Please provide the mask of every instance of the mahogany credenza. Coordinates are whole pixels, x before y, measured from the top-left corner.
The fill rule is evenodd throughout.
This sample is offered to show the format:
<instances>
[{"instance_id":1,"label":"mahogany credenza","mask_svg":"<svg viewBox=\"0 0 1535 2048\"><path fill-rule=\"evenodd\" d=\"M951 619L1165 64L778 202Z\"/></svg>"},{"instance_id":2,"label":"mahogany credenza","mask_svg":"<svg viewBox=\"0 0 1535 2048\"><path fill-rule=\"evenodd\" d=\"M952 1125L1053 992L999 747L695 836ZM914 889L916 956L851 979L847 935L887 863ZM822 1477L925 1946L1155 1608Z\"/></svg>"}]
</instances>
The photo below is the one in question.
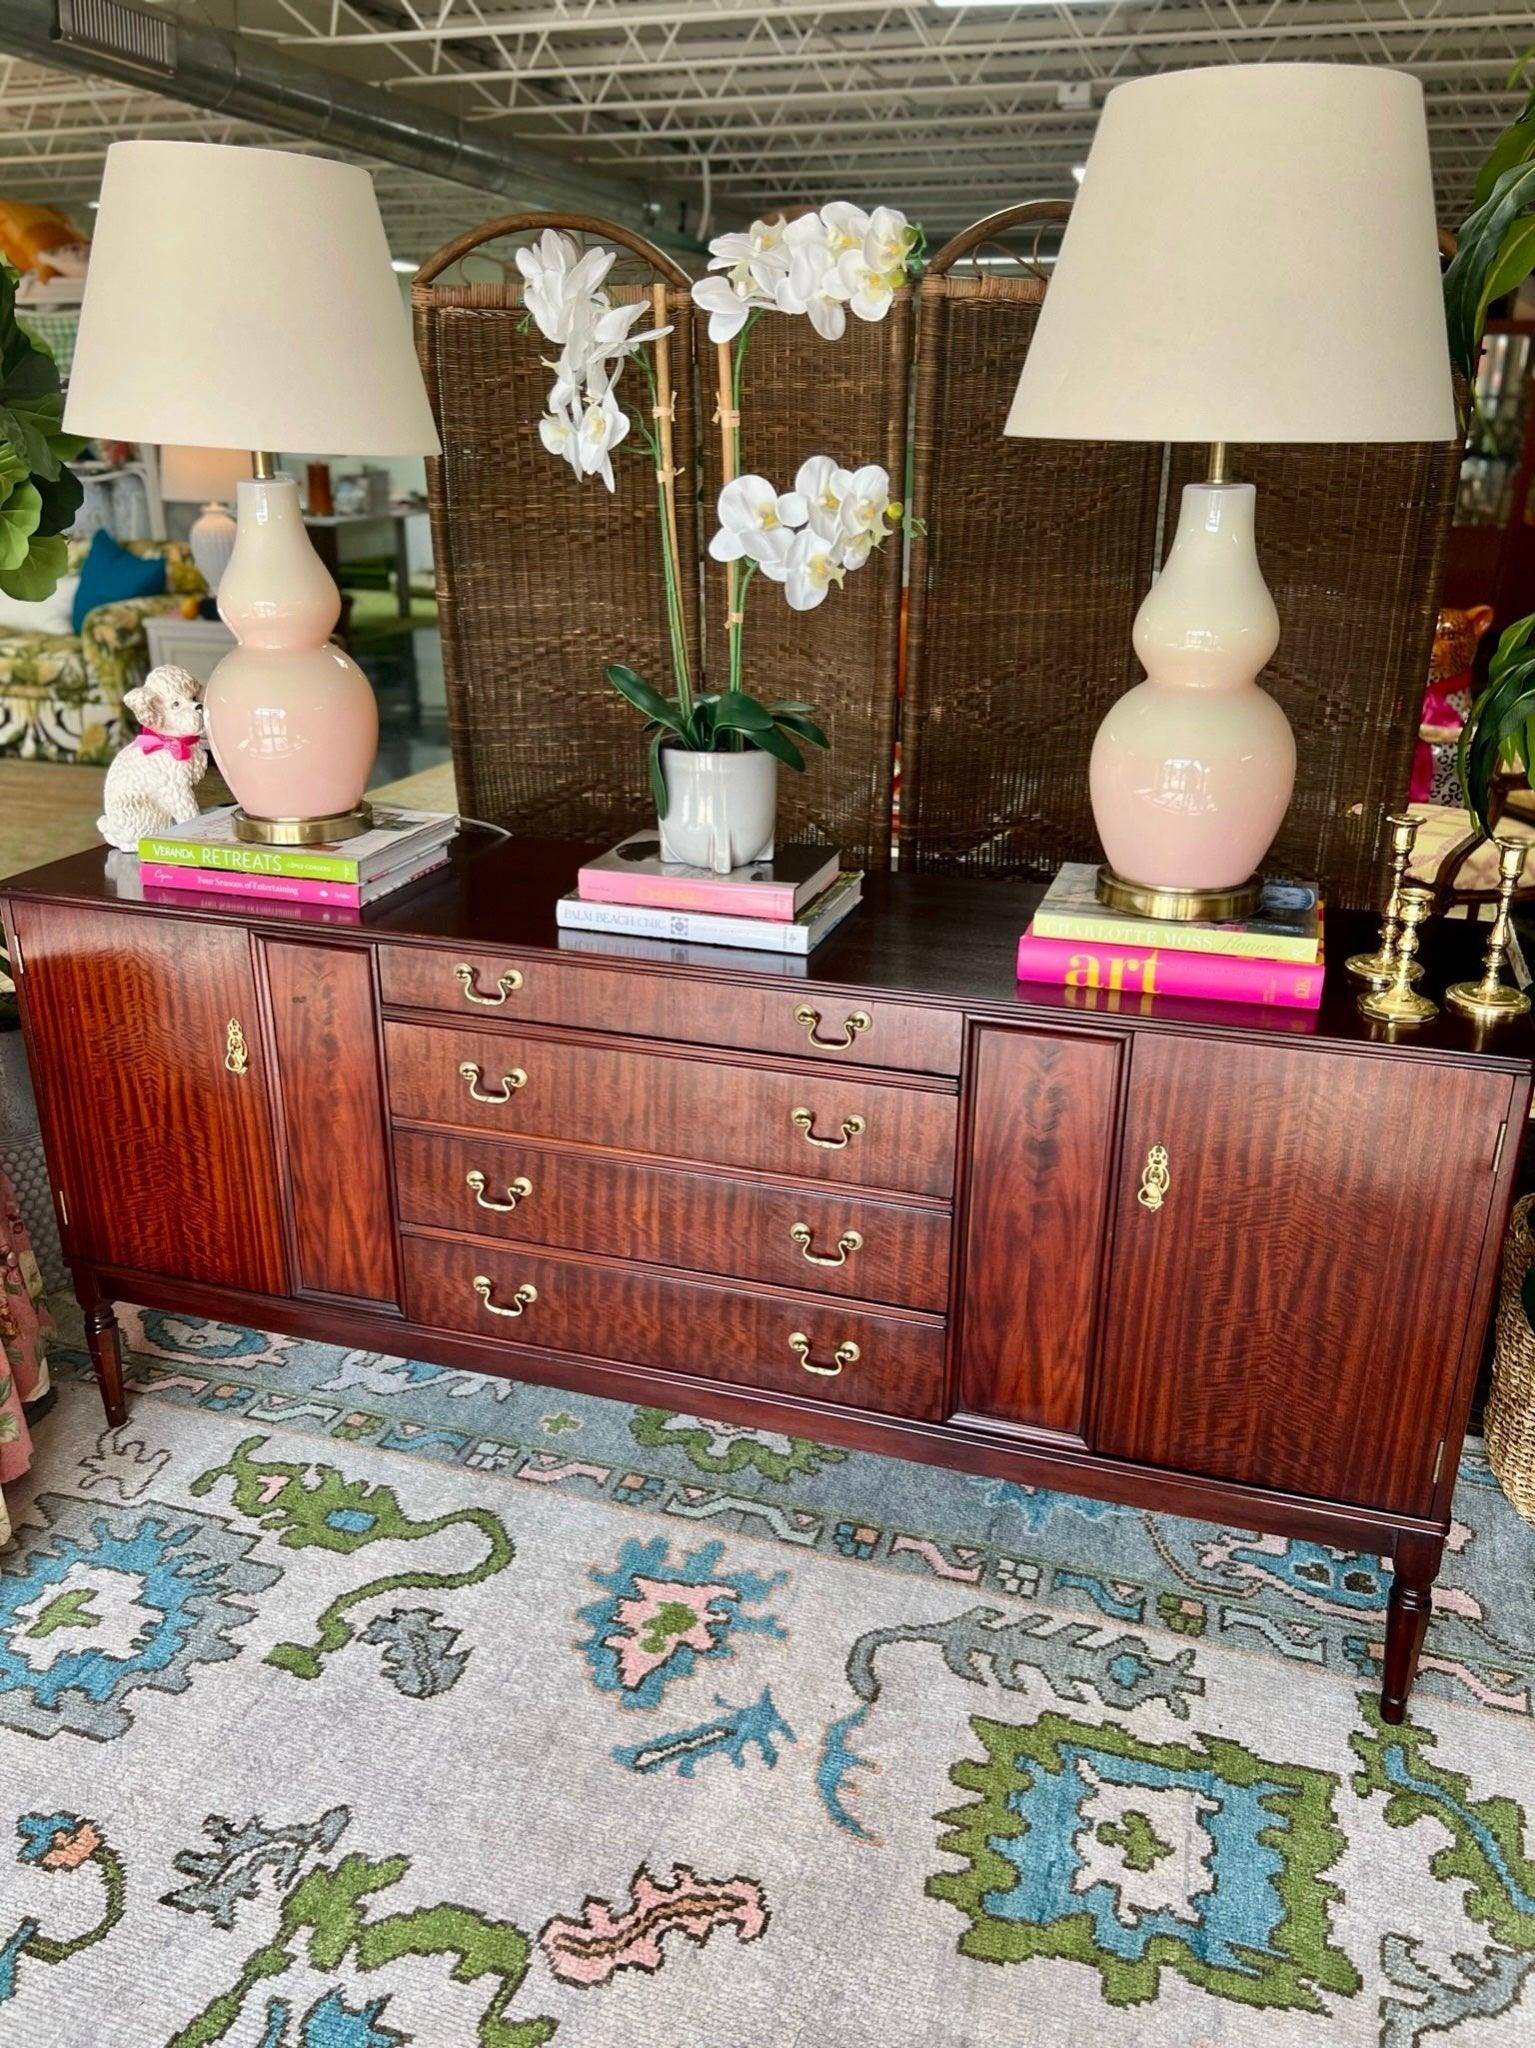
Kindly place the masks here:
<instances>
[{"instance_id":1,"label":"mahogany credenza","mask_svg":"<svg viewBox=\"0 0 1535 2048\"><path fill-rule=\"evenodd\" d=\"M583 850L471 833L447 870L360 916L198 894L144 898L132 860L92 851L7 882L7 922L61 1226L110 1420L124 1419L117 1299L667 1406L1393 1557L1382 1711L1401 1718L1426 1623L1530 1100L1535 1033L1525 1019L1484 1035L1449 1013L1398 1039L1362 1020L1339 964L1317 1014L1015 985L1013 951L1039 891L1028 885L885 876L809 963L559 932L553 913ZM1476 932L1441 922L1422 948L1431 993L1475 964ZM1338 913L1327 921L1333 963L1374 935L1369 920Z\"/></svg>"}]
</instances>

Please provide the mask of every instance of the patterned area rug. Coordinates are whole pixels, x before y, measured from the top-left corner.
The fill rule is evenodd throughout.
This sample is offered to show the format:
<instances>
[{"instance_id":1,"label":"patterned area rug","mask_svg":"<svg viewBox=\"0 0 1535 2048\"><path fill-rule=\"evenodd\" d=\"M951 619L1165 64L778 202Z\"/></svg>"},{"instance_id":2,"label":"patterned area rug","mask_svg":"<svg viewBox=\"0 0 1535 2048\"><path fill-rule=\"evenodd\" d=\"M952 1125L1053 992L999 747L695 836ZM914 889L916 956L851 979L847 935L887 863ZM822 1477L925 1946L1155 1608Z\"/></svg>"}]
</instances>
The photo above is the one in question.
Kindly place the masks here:
<instances>
[{"instance_id":1,"label":"patterned area rug","mask_svg":"<svg viewBox=\"0 0 1535 2048\"><path fill-rule=\"evenodd\" d=\"M107 1432L78 1348L59 1358L62 1393L0 1559L0 2040L27 2048L529 2048L546 2041L610 2048L1404 2048L1487 2048L1535 2038L1535 1842L1520 1803L1535 1780L1535 1544L1473 1458L1462 1475L1457 1532L1410 1726L1385 1730L1372 1711L1384 1592L1378 1561L890 1462L770 1434L149 1313L131 1318L138 1399L125 1429Z\"/></svg>"}]
</instances>

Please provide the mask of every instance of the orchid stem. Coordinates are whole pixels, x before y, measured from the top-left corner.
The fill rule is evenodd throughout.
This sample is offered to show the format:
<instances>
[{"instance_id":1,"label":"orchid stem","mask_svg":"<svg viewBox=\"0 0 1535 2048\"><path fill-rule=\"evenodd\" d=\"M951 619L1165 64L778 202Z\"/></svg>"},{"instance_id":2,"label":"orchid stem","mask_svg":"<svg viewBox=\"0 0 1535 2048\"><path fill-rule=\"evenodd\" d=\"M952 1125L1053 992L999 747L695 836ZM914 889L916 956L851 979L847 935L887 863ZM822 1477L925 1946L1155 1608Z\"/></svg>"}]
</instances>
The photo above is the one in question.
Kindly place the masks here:
<instances>
[{"instance_id":1,"label":"orchid stem","mask_svg":"<svg viewBox=\"0 0 1535 2048\"><path fill-rule=\"evenodd\" d=\"M655 467L668 631L679 712L684 726L690 721L693 709L684 612L681 599L680 568L672 471L670 423L666 411L672 400L668 353L664 353L668 337L661 337L656 343L658 377L647 356L640 354L654 413L662 429L659 438L641 421L640 426Z\"/></svg>"}]
</instances>

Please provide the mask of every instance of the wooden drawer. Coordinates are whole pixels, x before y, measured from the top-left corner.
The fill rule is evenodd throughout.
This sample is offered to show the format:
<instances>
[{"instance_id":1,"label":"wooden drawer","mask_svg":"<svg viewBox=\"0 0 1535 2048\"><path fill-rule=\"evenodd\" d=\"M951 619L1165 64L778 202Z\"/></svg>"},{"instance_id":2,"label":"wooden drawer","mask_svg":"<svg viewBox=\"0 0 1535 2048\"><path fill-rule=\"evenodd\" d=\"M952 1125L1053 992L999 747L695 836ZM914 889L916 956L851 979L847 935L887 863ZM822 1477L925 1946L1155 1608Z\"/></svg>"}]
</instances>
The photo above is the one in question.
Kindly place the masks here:
<instances>
[{"instance_id":1,"label":"wooden drawer","mask_svg":"<svg viewBox=\"0 0 1535 2048\"><path fill-rule=\"evenodd\" d=\"M946 1305L950 1228L948 1211L893 1203L858 1194L791 1187L617 1159L580 1151L400 1127L394 1136L398 1208L402 1223L455 1229L536 1246L551 1246L847 1296L940 1313Z\"/></svg>"},{"instance_id":2,"label":"wooden drawer","mask_svg":"<svg viewBox=\"0 0 1535 2048\"><path fill-rule=\"evenodd\" d=\"M408 1234L403 1240L407 1314L412 1321L554 1351L599 1358L925 1420L941 1414L945 1347L942 1324L647 1272L519 1249L504 1250ZM805 1369L789 1339L797 1334L809 1342L809 1365L833 1369L829 1374ZM838 1349L852 1344L858 1351L836 1370ZM486 1302L476 1281L489 1283ZM519 1288L537 1297L519 1299Z\"/></svg>"},{"instance_id":3,"label":"wooden drawer","mask_svg":"<svg viewBox=\"0 0 1535 2048\"><path fill-rule=\"evenodd\" d=\"M675 1043L695 1043L790 1054L904 1071L957 1075L961 1064L962 1020L959 1012L869 998L839 998L799 983L766 989L694 981L674 971L658 974L522 955L509 956L387 944L379 949L383 1000L388 1005L518 1021L577 1025ZM867 1021L861 1027L849 1025L854 1013Z\"/></svg>"},{"instance_id":4,"label":"wooden drawer","mask_svg":"<svg viewBox=\"0 0 1535 2048\"><path fill-rule=\"evenodd\" d=\"M949 1198L952 1194L957 1106L956 1096L850 1076L785 1071L499 1031L470 1031L389 1021L385 1028L391 1110L397 1118L568 1142L816 1180Z\"/></svg>"}]
</instances>

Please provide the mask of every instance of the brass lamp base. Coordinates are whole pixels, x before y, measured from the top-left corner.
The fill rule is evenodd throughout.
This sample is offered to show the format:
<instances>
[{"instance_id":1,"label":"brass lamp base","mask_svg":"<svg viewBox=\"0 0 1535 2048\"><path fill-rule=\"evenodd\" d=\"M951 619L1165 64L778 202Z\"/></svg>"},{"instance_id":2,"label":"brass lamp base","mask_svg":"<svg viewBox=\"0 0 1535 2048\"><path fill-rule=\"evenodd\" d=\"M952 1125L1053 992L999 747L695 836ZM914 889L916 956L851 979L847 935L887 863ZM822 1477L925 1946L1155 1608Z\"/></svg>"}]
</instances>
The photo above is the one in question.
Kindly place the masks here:
<instances>
[{"instance_id":1,"label":"brass lamp base","mask_svg":"<svg viewBox=\"0 0 1535 2048\"><path fill-rule=\"evenodd\" d=\"M1531 1006L1529 997L1518 989L1499 983L1489 986L1485 979L1478 982L1467 981L1451 985L1445 992L1445 1003L1459 1014L1480 1023L1489 1024L1529 1012Z\"/></svg>"},{"instance_id":2,"label":"brass lamp base","mask_svg":"<svg viewBox=\"0 0 1535 2048\"><path fill-rule=\"evenodd\" d=\"M1165 921L1192 922L1219 922L1249 917L1257 910L1263 885L1256 877L1239 885L1215 889L1177 888L1133 882L1119 876L1105 863L1097 872L1095 893L1099 902L1115 910Z\"/></svg>"},{"instance_id":3,"label":"brass lamp base","mask_svg":"<svg viewBox=\"0 0 1535 2048\"><path fill-rule=\"evenodd\" d=\"M254 815L237 808L233 815L235 836L243 842L282 846L313 846L341 841L368 830L374 821L371 807L364 801L348 811L315 818L267 818Z\"/></svg>"}]
</instances>

